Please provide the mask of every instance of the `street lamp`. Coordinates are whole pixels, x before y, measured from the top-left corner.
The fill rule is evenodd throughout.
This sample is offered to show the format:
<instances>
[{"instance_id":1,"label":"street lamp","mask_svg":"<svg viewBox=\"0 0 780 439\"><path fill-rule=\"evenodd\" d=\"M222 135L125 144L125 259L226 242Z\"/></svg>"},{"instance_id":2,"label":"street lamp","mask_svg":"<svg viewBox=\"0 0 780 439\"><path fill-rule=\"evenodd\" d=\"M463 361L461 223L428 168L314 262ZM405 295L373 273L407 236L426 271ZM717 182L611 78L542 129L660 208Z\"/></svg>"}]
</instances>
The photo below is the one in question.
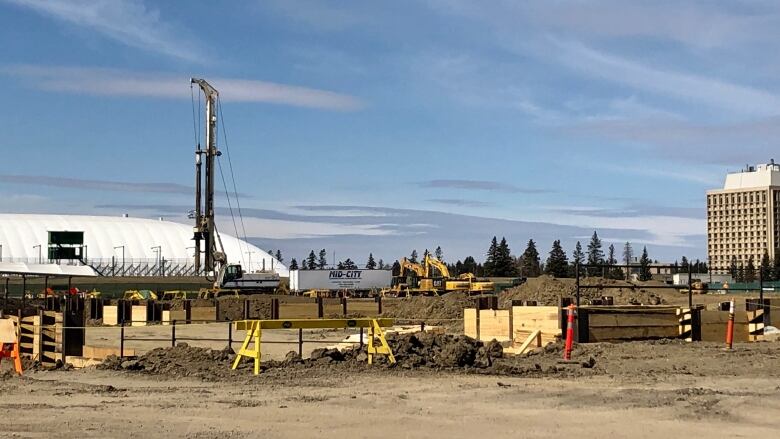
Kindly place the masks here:
<instances>
[{"instance_id":1,"label":"street lamp","mask_svg":"<svg viewBox=\"0 0 780 439\"><path fill-rule=\"evenodd\" d=\"M156 263L158 266L158 275L162 267L159 266L161 257L161 246L157 245L159 246L155 246L151 247L151 250L155 251L157 255L156 257L157 261Z\"/></svg>"},{"instance_id":2,"label":"street lamp","mask_svg":"<svg viewBox=\"0 0 780 439\"><path fill-rule=\"evenodd\" d=\"M248 251L244 253L248 254L248 267L243 271L251 273L252 271L251 259L252 255L255 252L249 251Z\"/></svg>"},{"instance_id":3,"label":"street lamp","mask_svg":"<svg viewBox=\"0 0 780 439\"><path fill-rule=\"evenodd\" d=\"M39 243L38 245L33 246L33 249L38 249L38 256L39 254L38 260L38 264L42 264L42 247Z\"/></svg>"},{"instance_id":4,"label":"street lamp","mask_svg":"<svg viewBox=\"0 0 780 439\"><path fill-rule=\"evenodd\" d=\"M122 276L124 276L125 272L125 245L120 245L122 246L116 246L112 248L115 250L121 247L122 251Z\"/></svg>"}]
</instances>

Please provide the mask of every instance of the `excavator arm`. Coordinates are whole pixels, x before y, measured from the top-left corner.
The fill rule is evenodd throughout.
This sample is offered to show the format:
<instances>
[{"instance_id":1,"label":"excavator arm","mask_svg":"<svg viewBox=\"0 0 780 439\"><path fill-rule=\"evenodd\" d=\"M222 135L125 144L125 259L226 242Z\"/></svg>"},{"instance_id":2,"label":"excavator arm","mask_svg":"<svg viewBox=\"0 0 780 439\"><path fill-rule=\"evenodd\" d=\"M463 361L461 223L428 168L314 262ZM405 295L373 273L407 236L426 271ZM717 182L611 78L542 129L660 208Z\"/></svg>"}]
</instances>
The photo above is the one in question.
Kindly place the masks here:
<instances>
[{"instance_id":1,"label":"excavator arm","mask_svg":"<svg viewBox=\"0 0 780 439\"><path fill-rule=\"evenodd\" d=\"M410 261L406 258L404 258L400 261L401 269L399 275L400 277L404 277L407 270L413 271L418 277L425 277L426 273L425 268L421 265Z\"/></svg>"},{"instance_id":2,"label":"excavator arm","mask_svg":"<svg viewBox=\"0 0 780 439\"><path fill-rule=\"evenodd\" d=\"M450 274L448 269L446 265L435 257L429 256L431 255L426 255L424 261L425 265L426 277L434 277L431 268L432 267L439 271L439 275L445 278L449 278Z\"/></svg>"}]
</instances>

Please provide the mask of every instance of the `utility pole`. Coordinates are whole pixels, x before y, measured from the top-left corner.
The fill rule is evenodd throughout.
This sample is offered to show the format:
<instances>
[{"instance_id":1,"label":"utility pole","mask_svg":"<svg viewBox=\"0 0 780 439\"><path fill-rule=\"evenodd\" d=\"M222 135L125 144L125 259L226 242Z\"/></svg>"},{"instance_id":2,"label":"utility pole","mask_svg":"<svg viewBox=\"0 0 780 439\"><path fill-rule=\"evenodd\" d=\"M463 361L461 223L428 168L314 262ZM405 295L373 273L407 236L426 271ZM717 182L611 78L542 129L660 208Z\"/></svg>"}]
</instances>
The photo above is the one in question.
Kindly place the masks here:
<instances>
[{"instance_id":1,"label":"utility pole","mask_svg":"<svg viewBox=\"0 0 780 439\"><path fill-rule=\"evenodd\" d=\"M197 84L205 95L206 107L205 127L206 137L206 149L202 149L198 144L196 148L196 188L194 237L195 243L195 263L196 271L200 272L201 266L201 241L203 241L205 255L204 266L205 272L214 271L216 246L215 233L214 208L215 158L220 155L216 145L216 135L217 119L216 108L218 93L205 79L191 78L191 84ZM204 153L206 157L205 164L205 195L203 190L201 170L201 157ZM204 200L205 208L201 207Z\"/></svg>"}]
</instances>

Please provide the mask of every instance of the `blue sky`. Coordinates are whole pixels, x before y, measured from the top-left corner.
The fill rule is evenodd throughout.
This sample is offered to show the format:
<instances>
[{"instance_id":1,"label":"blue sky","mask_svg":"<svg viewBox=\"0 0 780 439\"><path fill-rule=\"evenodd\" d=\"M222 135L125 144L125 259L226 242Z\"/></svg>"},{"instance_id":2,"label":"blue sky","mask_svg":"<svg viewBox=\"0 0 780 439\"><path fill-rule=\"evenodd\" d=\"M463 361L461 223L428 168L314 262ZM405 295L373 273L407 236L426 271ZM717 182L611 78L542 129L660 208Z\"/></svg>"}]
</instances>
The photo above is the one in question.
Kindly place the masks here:
<instances>
[{"instance_id":1,"label":"blue sky","mask_svg":"<svg viewBox=\"0 0 780 439\"><path fill-rule=\"evenodd\" d=\"M545 255L553 239L561 238L567 251L597 229L607 243L630 241L648 247L653 258L705 257L704 192L722 185L724 174L750 163L769 161L780 130L779 52L780 4L769 2L496 1L492 2L409 0L394 2L240 1L232 2L70 1L0 0L0 71L4 101L0 109L3 131L0 171L0 211L147 216L183 221L192 204L193 121L189 77L205 77L221 91L226 132L249 239L265 248L281 249L287 259L324 247L362 262L369 251L386 260L441 245L448 260L483 254L492 235L506 236L517 254L532 237ZM233 234L232 221L222 216L223 231Z\"/></svg>"}]
</instances>

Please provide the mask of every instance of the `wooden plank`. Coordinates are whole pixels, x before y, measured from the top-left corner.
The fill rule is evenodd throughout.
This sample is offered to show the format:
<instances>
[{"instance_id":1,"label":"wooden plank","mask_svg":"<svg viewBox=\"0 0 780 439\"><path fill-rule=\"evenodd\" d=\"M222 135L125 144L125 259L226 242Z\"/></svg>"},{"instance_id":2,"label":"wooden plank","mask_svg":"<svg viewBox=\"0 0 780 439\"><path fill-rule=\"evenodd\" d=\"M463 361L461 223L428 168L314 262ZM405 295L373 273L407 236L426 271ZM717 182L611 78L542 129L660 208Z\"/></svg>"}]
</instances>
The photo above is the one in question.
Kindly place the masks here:
<instances>
[{"instance_id":1,"label":"wooden plank","mask_svg":"<svg viewBox=\"0 0 780 439\"><path fill-rule=\"evenodd\" d=\"M216 307L191 307L191 320L195 323L205 323L203 322L196 322L199 320L216 320Z\"/></svg>"},{"instance_id":2,"label":"wooden plank","mask_svg":"<svg viewBox=\"0 0 780 439\"><path fill-rule=\"evenodd\" d=\"M477 310L473 308L465 308L464 311L464 334L469 337L476 339L478 337L477 330Z\"/></svg>"},{"instance_id":3,"label":"wooden plank","mask_svg":"<svg viewBox=\"0 0 780 439\"><path fill-rule=\"evenodd\" d=\"M147 326L147 305L133 305L131 308L131 326Z\"/></svg>"},{"instance_id":4,"label":"wooden plank","mask_svg":"<svg viewBox=\"0 0 780 439\"><path fill-rule=\"evenodd\" d=\"M94 359L102 360L111 355L119 356L120 352L119 348L109 347L98 347L85 345L83 348L83 352L82 357ZM124 356L135 356L135 352L134 349L130 349L126 347L124 349Z\"/></svg>"},{"instance_id":5,"label":"wooden plank","mask_svg":"<svg viewBox=\"0 0 780 439\"><path fill-rule=\"evenodd\" d=\"M674 338L678 336L679 330L677 326L628 326L624 327L597 327L589 328L589 342L614 341L637 340L661 338Z\"/></svg>"},{"instance_id":6,"label":"wooden plank","mask_svg":"<svg viewBox=\"0 0 780 439\"><path fill-rule=\"evenodd\" d=\"M554 306L513 306L511 310L512 314L512 323L514 329L529 329L527 330L541 329L548 332L560 329L559 308Z\"/></svg>"},{"instance_id":7,"label":"wooden plank","mask_svg":"<svg viewBox=\"0 0 780 439\"><path fill-rule=\"evenodd\" d=\"M186 318L186 311L182 309L183 310L173 310L169 311L170 322L171 321L175 320L178 322L184 322Z\"/></svg>"},{"instance_id":8,"label":"wooden plank","mask_svg":"<svg viewBox=\"0 0 780 439\"><path fill-rule=\"evenodd\" d=\"M534 342L536 347L541 347L543 342L542 339L542 331L538 329L531 332L526 338L517 350L518 354L523 354L529 347Z\"/></svg>"},{"instance_id":9,"label":"wooden plank","mask_svg":"<svg viewBox=\"0 0 780 439\"><path fill-rule=\"evenodd\" d=\"M280 303L279 308L279 314L281 318L288 319L295 319L318 318L318 311L317 304L313 302L305 302L303 303ZM327 313L324 309L324 314L327 315Z\"/></svg>"},{"instance_id":10,"label":"wooden plank","mask_svg":"<svg viewBox=\"0 0 780 439\"><path fill-rule=\"evenodd\" d=\"M163 326L165 326L170 325L171 319L171 311L169 310L164 310L162 311L161 322Z\"/></svg>"},{"instance_id":11,"label":"wooden plank","mask_svg":"<svg viewBox=\"0 0 780 439\"><path fill-rule=\"evenodd\" d=\"M511 334L509 310L479 310L479 336L481 341L490 341L494 339L498 341L510 341L512 336Z\"/></svg>"},{"instance_id":12,"label":"wooden plank","mask_svg":"<svg viewBox=\"0 0 780 439\"><path fill-rule=\"evenodd\" d=\"M118 317L118 306L114 305L105 305L103 308L103 325L111 326L115 326L119 324Z\"/></svg>"},{"instance_id":13,"label":"wooden plank","mask_svg":"<svg viewBox=\"0 0 780 439\"><path fill-rule=\"evenodd\" d=\"M641 327L648 326L652 327L663 326L668 326L679 327L679 319L676 314L644 313L611 313L607 314L593 313L589 313L589 328L606 327Z\"/></svg>"}]
</instances>

